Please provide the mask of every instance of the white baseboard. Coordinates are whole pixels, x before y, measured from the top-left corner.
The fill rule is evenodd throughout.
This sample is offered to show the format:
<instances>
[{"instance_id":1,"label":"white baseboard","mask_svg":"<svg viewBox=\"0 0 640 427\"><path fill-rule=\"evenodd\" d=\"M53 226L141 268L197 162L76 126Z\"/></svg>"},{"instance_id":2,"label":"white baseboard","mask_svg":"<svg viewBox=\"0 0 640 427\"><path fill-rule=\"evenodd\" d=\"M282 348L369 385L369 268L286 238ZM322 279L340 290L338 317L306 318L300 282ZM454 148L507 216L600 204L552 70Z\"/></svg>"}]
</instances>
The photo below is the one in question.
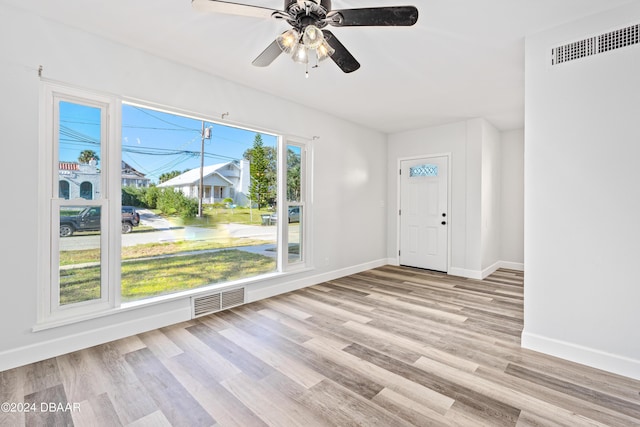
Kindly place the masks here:
<instances>
[{"instance_id":1,"label":"white baseboard","mask_svg":"<svg viewBox=\"0 0 640 427\"><path fill-rule=\"evenodd\" d=\"M509 269L519 271L524 271L524 263L511 262L505 261L500 261L500 267L498 268L502 268Z\"/></svg>"},{"instance_id":2,"label":"white baseboard","mask_svg":"<svg viewBox=\"0 0 640 427\"><path fill-rule=\"evenodd\" d=\"M55 357L68 353L145 332L191 319L191 308L187 307L157 314L104 327L66 336L56 339L45 341L6 351L0 353L0 372L6 370Z\"/></svg>"},{"instance_id":3,"label":"white baseboard","mask_svg":"<svg viewBox=\"0 0 640 427\"><path fill-rule=\"evenodd\" d=\"M498 261L490 266L482 270L473 270L454 267L450 267L448 274L450 275L468 278L473 279L481 280L487 277L493 273L497 270L501 268L511 269L513 270L524 271L524 263L519 263L504 261Z\"/></svg>"},{"instance_id":4,"label":"white baseboard","mask_svg":"<svg viewBox=\"0 0 640 427\"><path fill-rule=\"evenodd\" d=\"M349 267L299 279L262 287L255 289L249 290L247 294L247 302L252 302L289 292L306 287L354 274L374 268L380 267L388 264L387 258L374 261L354 266Z\"/></svg>"},{"instance_id":5,"label":"white baseboard","mask_svg":"<svg viewBox=\"0 0 640 427\"><path fill-rule=\"evenodd\" d=\"M528 349L543 353L606 371L638 380L640 380L640 360L630 358L567 342L550 338L527 332L522 332L521 343L522 347Z\"/></svg>"},{"instance_id":6,"label":"white baseboard","mask_svg":"<svg viewBox=\"0 0 640 427\"><path fill-rule=\"evenodd\" d=\"M454 267L450 267L447 274L455 276L473 279L482 280L482 271L466 269Z\"/></svg>"},{"instance_id":7,"label":"white baseboard","mask_svg":"<svg viewBox=\"0 0 640 427\"><path fill-rule=\"evenodd\" d=\"M482 279L484 279L493 273L500 268L501 268L501 261L497 261L492 265L482 270L481 275Z\"/></svg>"}]
</instances>

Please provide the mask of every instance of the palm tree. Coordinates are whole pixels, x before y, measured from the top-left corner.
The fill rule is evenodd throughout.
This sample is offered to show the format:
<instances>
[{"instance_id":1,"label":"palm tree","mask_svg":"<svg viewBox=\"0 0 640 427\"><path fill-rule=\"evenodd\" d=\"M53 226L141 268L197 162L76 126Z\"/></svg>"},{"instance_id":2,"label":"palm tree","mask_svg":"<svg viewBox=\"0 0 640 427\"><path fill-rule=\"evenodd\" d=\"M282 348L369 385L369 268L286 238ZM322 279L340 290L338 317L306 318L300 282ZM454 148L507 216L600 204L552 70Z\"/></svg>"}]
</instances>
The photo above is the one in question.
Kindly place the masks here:
<instances>
[{"instance_id":1,"label":"palm tree","mask_svg":"<svg viewBox=\"0 0 640 427\"><path fill-rule=\"evenodd\" d=\"M91 150L83 150L80 154L78 158L78 162L82 164L88 164L91 160L95 160L97 165L98 160L99 162L99 157L95 151Z\"/></svg>"}]
</instances>

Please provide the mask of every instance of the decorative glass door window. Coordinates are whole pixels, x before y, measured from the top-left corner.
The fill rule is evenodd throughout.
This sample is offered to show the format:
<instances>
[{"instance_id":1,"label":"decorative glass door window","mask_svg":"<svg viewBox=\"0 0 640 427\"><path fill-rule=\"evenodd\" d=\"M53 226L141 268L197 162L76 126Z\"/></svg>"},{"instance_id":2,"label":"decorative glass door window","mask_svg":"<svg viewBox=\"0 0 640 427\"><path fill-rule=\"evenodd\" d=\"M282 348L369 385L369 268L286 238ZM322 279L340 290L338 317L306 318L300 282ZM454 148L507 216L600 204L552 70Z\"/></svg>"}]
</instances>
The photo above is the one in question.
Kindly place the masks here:
<instances>
[{"instance_id":1,"label":"decorative glass door window","mask_svg":"<svg viewBox=\"0 0 640 427\"><path fill-rule=\"evenodd\" d=\"M425 164L423 165L418 165L410 168L410 177L438 177L438 166L431 164Z\"/></svg>"}]
</instances>

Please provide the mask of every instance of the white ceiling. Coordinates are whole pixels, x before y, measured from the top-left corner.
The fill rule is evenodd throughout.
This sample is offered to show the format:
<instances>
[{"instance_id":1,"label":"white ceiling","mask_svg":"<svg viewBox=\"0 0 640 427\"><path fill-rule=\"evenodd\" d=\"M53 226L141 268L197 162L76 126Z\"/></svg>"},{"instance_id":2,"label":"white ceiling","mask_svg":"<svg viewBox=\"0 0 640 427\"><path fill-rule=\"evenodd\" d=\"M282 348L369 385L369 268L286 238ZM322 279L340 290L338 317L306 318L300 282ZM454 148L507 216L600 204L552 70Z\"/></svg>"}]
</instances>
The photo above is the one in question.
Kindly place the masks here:
<instances>
[{"instance_id":1,"label":"white ceiling","mask_svg":"<svg viewBox=\"0 0 640 427\"><path fill-rule=\"evenodd\" d=\"M391 133L483 116L501 130L520 128L524 123L524 36L636 0L333 0L332 9L339 9L414 4L419 10L418 24L411 27L329 27L360 63L361 69L346 75L330 60L324 62L305 79L303 66L282 55L266 68L253 67L250 63L276 36L289 27L286 21L197 12L191 6L191 0L1 0L40 15L191 66L239 83L325 111L382 132ZM233 0L264 7L282 9L284 0Z\"/></svg>"}]
</instances>

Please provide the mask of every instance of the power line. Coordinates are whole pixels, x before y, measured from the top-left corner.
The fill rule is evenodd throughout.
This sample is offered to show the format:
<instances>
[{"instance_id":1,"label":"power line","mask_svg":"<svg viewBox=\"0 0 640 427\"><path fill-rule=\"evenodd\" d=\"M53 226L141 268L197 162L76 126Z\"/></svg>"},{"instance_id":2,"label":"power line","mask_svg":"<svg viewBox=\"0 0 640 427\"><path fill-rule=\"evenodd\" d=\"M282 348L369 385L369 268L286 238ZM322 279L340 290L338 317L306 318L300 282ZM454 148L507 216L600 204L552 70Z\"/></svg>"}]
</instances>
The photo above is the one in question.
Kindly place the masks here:
<instances>
[{"instance_id":1,"label":"power line","mask_svg":"<svg viewBox=\"0 0 640 427\"><path fill-rule=\"evenodd\" d=\"M123 123L122 127L125 128L140 129L151 130L172 131L180 131L184 132L186 131L190 132L194 131L192 129L180 128L166 128L156 127L146 126L124 125Z\"/></svg>"},{"instance_id":2,"label":"power line","mask_svg":"<svg viewBox=\"0 0 640 427\"><path fill-rule=\"evenodd\" d=\"M129 146L123 145L121 151L136 154L158 156L168 156L173 155L186 154L195 157L200 155L200 151L186 150L182 150L158 148L151 147L147 148L141 148L134 146ZM236 157L229 156L213 153L205 152L205 157L212 158L217 158L231 161L236 160L240 160Z\"/></svg>"},{"instance_id":3,"label":"power line","mask_svg":"<svg viewBox=\"0 0 640 427\"><path fill-rule=\"evenodd\" d=\"M80 121L68 120L60 119L59 121L62 123L82 124L86 125L99 126L102 124L99 122L90 122Z\"/></svg>"},{"instance_id":4,"label":"power line","mask_svg":"<svg viewBox=\"0 0 640 427\"><path fill-rule=\"evenodd\" d=\"M142 126L134 125L122 124L122 128L135 129L155 130L168 131L179 131L186 132L184 131L192 132L195 130L187 128L170 128L164 127ZM95 126L99 126L102 124L99 122L92 122L69 120L62 120L61 118L60 122L62 123L77 124Z\"/></svg>"},{"instance_id":5,"label":"power line","mask_svg":"<svg viewBox=\"0 0 640 427\"><path fill-rule=\"evenodd\" d=\"M158 131L197 132L197 130L182 126L178 128L169 128L149 126L127 125L123 124L121 128L131 129L154 130ZM229 128L228 126L217 124L215 123L213 139L220 141L225 141L246 146L252 146L253 141L248 140L234 139L215 134L215 129L220 128ZM61 123L77 124L99 126L100 122L92 122L68 120L60 120ZM147 112L138 108L138 110L153 117L156 119L175 126L179 126L181 125L176 125L162 119L154 116Z\"/></svg>"},{"instance_id":6,"label":"power line","mask_svg":"<svg viewBox=\"0 0 640 427\"><path fill-rule=\"evenodd\" d=\"M100 140L85 134L63 125L61 125L59 130L60 134L71 138L75 138L76 140L90 143L95 144L100 144Z\"/></svg>"},{"instance_id":7,"label":"power line","mask_svg":"<svg viewBox=\"0 0 640 427\"><path fill-rule=\"evenodd\" d=\"M135 106L133 106L133 108L155 119L160 121L182 129L189 130L196 132L199 132L199 130L190 128L173 123L163 119L151 113L145 109Z\"/></svg>"}]
</instances>

